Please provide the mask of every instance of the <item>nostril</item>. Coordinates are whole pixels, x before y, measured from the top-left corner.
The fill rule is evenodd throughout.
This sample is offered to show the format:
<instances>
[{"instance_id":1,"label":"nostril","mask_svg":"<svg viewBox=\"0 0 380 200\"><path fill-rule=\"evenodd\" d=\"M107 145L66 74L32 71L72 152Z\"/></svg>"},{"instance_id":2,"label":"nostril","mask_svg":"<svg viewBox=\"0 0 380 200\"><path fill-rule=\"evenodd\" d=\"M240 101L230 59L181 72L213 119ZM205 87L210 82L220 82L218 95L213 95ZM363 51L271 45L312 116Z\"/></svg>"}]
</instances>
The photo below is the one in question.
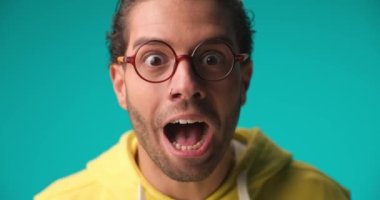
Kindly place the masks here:
<instances>
[{"instance_id":1,"label":"nostril","mask_svg":"<svg viewBox=\"0 0 380 200\"><path fill-rule=\"evenodd\" d=\"M173 93L175 94L171 94L171 96L173 99L177 99L181 97L181 94L179 93Z\"/></svg>"},{"instance_id":2,"label":"nostril","mask_svg":"<svg viewBox=\"0 0 380 200\"><path fill-rule=\"evenodd\" d=\"M170 96L170 98L175 99L177 99L181 97L181 93L177 92L173 92L173 89L171 89L169 94Z\"/></svg>"},{"instance_id":3,"label":"nostril","mask_svg":"<svg viewBox=\"0 0 380 200\"><path fill-rule=\"evenodd\" d=\"M198 92L196 92L193 96L194 99L200 99L201 98L201 94Z\"/></svg>"},{"instance_id":4,"label":"nostril","mask_svg":"<svg viewBox=\"0 0 380 200\"><path fill-rule=\"evenodd\" d=\"M201 99L203 95L202 94L201 92L196 92L192 95L188 95L188 96L183 94L179 92L170 92L170 98L174 100L175 99L182 99L180 98L189 99Z\"/></svg>"}]
</instances>

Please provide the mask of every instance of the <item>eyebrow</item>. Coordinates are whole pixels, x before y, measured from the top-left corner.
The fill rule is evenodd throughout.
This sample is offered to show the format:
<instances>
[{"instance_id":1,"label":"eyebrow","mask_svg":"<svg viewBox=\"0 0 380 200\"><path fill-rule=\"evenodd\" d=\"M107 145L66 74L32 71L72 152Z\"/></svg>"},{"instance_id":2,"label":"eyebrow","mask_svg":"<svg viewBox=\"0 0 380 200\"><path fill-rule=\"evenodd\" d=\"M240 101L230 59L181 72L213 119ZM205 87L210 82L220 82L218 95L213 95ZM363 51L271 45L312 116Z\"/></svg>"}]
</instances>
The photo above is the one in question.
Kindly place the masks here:
<instances>
[{"instance_id":1,"label":"eyebrow","mask_svg":"<svg viewBox=\"0 0 380 200\"><path fill-rule=\"evenodd\" d=\"M139 38L134 42L132 48L133 46L133 50L134 50L138 47L147 42L155 40L156 41L162 41L166 43L171 44L168 41L161 38L149 37L142 37L140 38Z\"/></svg>"},{"instance_id":2,"label":"eyebrow","mask_svg":"<svg viewBox=\"0 0 380 200\"><path fill-rule=\"evenodd\" d=\"M139 38L134 42L132 47L133 49L134 50L145 43L151 41L161 41L166 43L172 46L172 44L171 42L167 40L162 38L152 37L143 37ZM211 40L222 40L226 42L232 46L233 47L234 45L232 44L234 44L230 38L225 35L219 35L215 36L203 39L203 40L198 41L195 43L193 48L199 44L200 43L204 41Z\"/></svg>"}]
</instances>

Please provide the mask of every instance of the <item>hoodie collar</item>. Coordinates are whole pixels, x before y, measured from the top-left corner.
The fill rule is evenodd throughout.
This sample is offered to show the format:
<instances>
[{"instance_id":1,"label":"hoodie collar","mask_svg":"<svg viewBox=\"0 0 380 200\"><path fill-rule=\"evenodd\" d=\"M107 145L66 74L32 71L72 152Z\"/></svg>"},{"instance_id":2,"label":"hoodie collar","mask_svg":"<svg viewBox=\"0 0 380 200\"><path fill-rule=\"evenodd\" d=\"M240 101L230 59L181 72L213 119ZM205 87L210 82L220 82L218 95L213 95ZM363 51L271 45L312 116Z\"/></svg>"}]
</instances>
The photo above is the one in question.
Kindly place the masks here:
<instances>
[{"instance_id":1,"label":"hoodie collar","mask_svg":"<svg viewBox=\"0 0 380 200\"><path fill-rule=\"evenodd\" d=\"M235 187L239 175L243 172L247 174L247 180L250 192L256 193L266 181L290 163L291 159L291 155L287 152L283 151L272 142L258 129L237 129L232 143L234 147L236 162L234 168L226 180L216 192L211 195L212 199L217 199L231 189L231 187ZM120 197L128 191L136 191L136 199L139 185L146 186L153 188L147 180L142 175L135 161L135 157L137 149L137 141L133 130L122 135L118 143L110 149L102 154L96 159L88 163L87 168L94 177L115 194L120 194ZM161 199L166 199L168 198L154 189L152 195L162 197Z\"/></svg>"}]
</instances>

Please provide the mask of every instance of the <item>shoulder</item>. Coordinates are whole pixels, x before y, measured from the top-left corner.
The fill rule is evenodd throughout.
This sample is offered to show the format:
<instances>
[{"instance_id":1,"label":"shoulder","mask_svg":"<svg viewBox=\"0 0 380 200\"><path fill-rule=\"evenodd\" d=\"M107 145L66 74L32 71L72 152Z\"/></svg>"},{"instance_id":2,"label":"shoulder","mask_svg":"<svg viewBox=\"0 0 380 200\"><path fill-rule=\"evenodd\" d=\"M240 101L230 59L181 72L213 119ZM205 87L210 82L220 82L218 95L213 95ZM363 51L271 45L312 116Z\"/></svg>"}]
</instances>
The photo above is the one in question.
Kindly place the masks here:
<instances>
[{"instance_id":1,"label":"shoulder","mask_svg":"<svg viewBox=\"0 0 380 200\"><path fill-rule=\"evenodd\" d=\"M260 196L269 198L262 198L265 199L277 199L286 200L290 199L295 200L301 199L320 200L346 200L350 199L350 195L348 190L347 190L338 183L332 179L315 168L307 164L297 161L292 161L289 165L279 172L268 181L264 186L261 192ZM276 191L275 193L272 191Z\"/></svg>"},{"instance_id":2,"label":"shoulder","mask_svg":"<svg viewBox=\"0 0 380 200\"><path fill-rule=\"evenodd\" d=\"M51 200L72 199L96 199L95 197L99 195L99 192L101 192L101 188L99 183L90 175L88 171L84 170L74 174L60 179L56 181L51 184L41 192L34 197L34 200L45 200L47 199Z\"/></svg>"},{"instance_id":3,"label":"shoulder","mask_svg":"<svg viewBox=\"0 0 380 200\"><path fill-rule=\"evenodd\" d=\"M114 145L109 149L87 164L85 169L69 176L60 179L54 182L34 197L34 200L63 200L70 199L85 200L89 199L93 200L104 199L123 199L126 189L132 191L137 191L136 183L140 176L135 172L134 155L136 148L137 142L133 134L123 134L118 143ZM128 192L129 197L134 195L136 193Z\"/></svg>"}]
</instances>

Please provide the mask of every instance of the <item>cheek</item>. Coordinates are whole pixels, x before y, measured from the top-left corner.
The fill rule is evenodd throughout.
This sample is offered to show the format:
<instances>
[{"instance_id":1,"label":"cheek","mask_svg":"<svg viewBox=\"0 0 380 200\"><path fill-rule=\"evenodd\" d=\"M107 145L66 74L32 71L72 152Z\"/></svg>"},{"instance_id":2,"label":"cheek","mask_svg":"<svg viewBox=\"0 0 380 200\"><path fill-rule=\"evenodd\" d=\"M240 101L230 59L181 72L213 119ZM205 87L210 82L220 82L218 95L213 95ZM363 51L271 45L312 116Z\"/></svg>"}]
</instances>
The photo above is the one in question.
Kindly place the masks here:
<instances>
[{"instance_id":1,"label":"cheek","mask_svg":"<svg viewBox=\"0 0 380 200\"><path fill-rule=\"evenodd\" d=\"M233 79L228 79L225 81L216 84L210 91L212 91L212 96L213 100L219 111L219 112L223 112L223 115L228 115L232 113L230 112L235 112L236 108L236 105L240 105L241 93L241 89L240 84L241 84L237 78Z\"/></svg>"},{"instance_id":2,"label":"cheek","mask_svg":"<svg viewBox=\"0 0 380 200\"><path fill-rule=\"evenodd\" d=\"M128 98L128 107L133 107L133 109L137 112L149 123L156 112L160 104L160 99L162 95L160 95L160 89L158 88L154 85L149 83L143 82L143 80L134 79L134 80L127 81L126 90Z\"/></svg>"},{"instance_id":3,"label":"cheek","mask_svg":"<svg viewBox=\"0 0 380 200\"><path fill-rule=\"evenodd\" d=\"M222 90L224 94L226 99L228 99L233 102L235 102L232 100L239 99L240 99L241 89L242 82L240 77L240 73L239 73L235 70L234 69L235 73L231 74L229 79L226 80L221 87L221 91Z\"/></svg>"}]
</instances>

